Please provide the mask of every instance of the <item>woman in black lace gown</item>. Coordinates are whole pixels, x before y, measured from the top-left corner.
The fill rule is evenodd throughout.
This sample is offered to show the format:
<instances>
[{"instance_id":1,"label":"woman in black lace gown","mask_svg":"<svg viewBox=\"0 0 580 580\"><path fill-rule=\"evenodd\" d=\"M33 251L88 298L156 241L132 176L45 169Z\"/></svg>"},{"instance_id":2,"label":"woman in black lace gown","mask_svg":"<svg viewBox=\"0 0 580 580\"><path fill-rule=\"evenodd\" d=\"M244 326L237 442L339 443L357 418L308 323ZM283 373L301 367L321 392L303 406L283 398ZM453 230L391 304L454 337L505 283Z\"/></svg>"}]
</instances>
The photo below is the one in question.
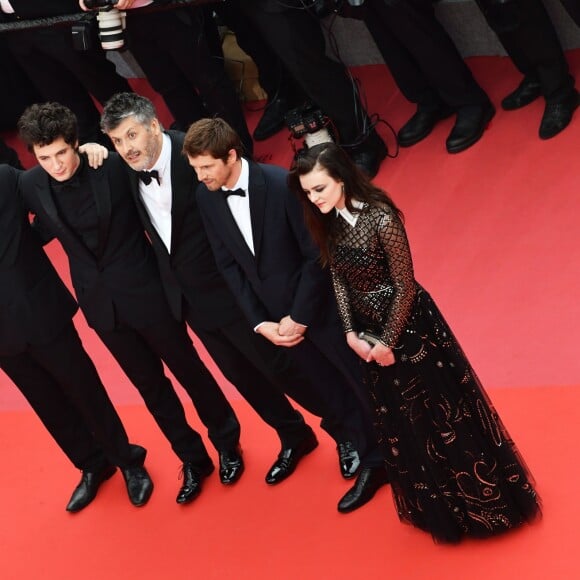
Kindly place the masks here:
<instances>
[{"instance_id":1,"label":"woman in black lace gown","mask_svg":"<svg viewBox=\"0 0 580 580\"><path fill-rule=\"evenodd\" d=\"M374 410L374 421L400 519L431 533L435 541L456 542L465 537L488 537L514 528L540 514L540 509L532 478L514 444L454 336L429 294L415 281L411 256L401 215L391 200L356 169L341 149L331 142L309 148L295 163L288 180L303 202L308 225L321 250L322 260L330 265L339 309L349 346L365 361L365 380ZM361 332L368 333L367 340L358 337Z\"/></svg>"}]
</instances>

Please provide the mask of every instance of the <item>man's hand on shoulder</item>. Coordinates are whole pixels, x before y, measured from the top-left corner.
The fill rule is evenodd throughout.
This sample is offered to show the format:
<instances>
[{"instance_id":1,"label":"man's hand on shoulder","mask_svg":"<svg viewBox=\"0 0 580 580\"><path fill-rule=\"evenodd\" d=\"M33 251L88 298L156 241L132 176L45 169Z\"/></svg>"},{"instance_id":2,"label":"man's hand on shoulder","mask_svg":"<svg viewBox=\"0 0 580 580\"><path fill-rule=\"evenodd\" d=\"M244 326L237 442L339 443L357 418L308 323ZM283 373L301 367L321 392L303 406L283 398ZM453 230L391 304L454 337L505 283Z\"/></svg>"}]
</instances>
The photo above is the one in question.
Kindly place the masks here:
<instances>
[{"instance_id":1,"label":"man's hand on shoulder","mask_svg":"<svg viewBox=\"0 0 580 580\"><path fill-rule=\"evenodd\" d=\"M104 162L104 160L108 158L109 152L107 148L99 144L90 142L84 144L79 147L79 152L86 155L88 163L91 168L96 169L102 166Z\"/></svg>"}]
</instances>

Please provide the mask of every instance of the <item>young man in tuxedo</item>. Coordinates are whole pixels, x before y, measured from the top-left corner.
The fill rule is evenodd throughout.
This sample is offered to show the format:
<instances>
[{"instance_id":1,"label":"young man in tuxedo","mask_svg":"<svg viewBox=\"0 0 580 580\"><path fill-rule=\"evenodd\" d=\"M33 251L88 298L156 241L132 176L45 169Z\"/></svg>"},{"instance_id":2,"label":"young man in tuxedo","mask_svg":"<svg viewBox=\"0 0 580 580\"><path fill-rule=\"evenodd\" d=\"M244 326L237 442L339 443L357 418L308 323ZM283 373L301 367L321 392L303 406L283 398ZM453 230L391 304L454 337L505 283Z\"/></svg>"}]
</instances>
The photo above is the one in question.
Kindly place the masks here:
<instances>
[{"instance_id":1,"label":"young man in tuxedo","mask_svg":"<svg viewBox=\"0 0 580 580\"><path fill-rule=\"evenodd\" d=\"M72 321L78 306L58 276L28 222L28 215L18 194L18 172L7 165L0 165L0 269L2 280L0 287L0 366L24 395L46 428L73 464L82 471L82 477L66 508L70 512L78 512L91 503L103 482L111 477L119 466L125 479L130 501L137 506L145 505L151 494L153 485L143 465L146 453L144 448L129 443L125 430L109 398L93 364L84 349Z\"/></svg>"},{"instance_id":2,"label":"young man in tuxedo","mask_svg":"<svg viewBox=\"0 0 580 580\"><path fill-rule=\"evenodd\" d=\"M354 476L359 464L358 454L347 430L332 423L325 398L311 388L309 381L297 373L284 353L253 333L217 268L195 199L198 180L182 153L184 134L173 131L163 132L152 103L144 97L131 93L122 93L114 97L106 104L102 117L102 126L128 167L131 190L144 226L156 253L165 291L175 318L186 321L205 346L223 373L236 387L266 423L276 430L281 442L280 454L265 476L268 484L280 483L293 472L301 458L316 447L317 441L313 432L286 398L285 392L311 412L327 418L323 425L334 433L339 444L339 462L342 475L346 478ZM224 458L224 464L232 466L228 473L224 472L222 480L226 484L235 481L244 469L240 450Z\"/></svg>"},{"instance_id":3,"label":"young man in tuxedo","mask_svg":"<svg viewBox=\"0 0 580 580\"><path fill-rule=\"evenodd\" d=\"M241 141L233 129L222 119L203 119L193 124L186 133L184 150L201 183L197 190L197 200L217 264L255 332L275 345L285 347L294 361L312 381L313 389L326 394L334 406L335 415L366 439L365 465L355 485L339 503L339 511L351 511L367 502L386 481L381 458L370 431L371 419L363 412L362 375L359 363L346 344L339 320L328 271L320 266L318 250L307 229L300 204L286 184L287 171L279 167L254 163L241 156Z\"/></svg>"},{"instance_id":4,"label":"young man in tuxedo","mask_svg":"<svg viewBox=\"0 0 580 580\"><path fill-rule=\"evenodd\" d=\"M175 500L181 504L190 502L200 494L203 479L215 469L200 435L187 423L183 407L163 369L164 362L190 396L203 423L207 426L210 440L220 452L236 448L239 440L239 422L227 400L197 354L184 326L174 320L164 295L156 263L140 223L132 198L124 164L115 154L111 154L102 166L95 170L89 168L83 156L79 156L76 119L70 110L56 103L29 106L20 119L18 126L21 138L35 155L40 165L21 175L20 187L27 206L35 216L35 223L46 240L57 237L68 256L72 280L79 304L89 324L96 332L141 394L148 408L183 464L183 483Z\"/></svg>"}]
</instances>

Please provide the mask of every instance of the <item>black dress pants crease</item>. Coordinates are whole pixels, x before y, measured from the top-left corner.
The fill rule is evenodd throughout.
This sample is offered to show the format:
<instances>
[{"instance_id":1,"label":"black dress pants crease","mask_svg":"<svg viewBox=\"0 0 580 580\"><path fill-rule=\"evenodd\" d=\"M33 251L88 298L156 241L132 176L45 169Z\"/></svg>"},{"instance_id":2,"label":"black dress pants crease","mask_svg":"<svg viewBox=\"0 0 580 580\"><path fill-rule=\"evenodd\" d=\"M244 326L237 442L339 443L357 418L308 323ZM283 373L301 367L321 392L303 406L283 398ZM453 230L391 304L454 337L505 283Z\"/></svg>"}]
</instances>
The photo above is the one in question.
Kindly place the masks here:
<instances>
[{"instance_id":1,"label":"black dress pants crease","mask_svg":"<svg viewBox=\"0 0 580 580\"><path fill-rule=\"evenodd\" d=\"M489 24L496 34L516 67L523 75L537 79L541 83L542 93L547 102L558 102L570 96L574 89L574 80L570 74L568 65L555 29L545 8L542 0L512 0L509 4L514 13L514 26L499 27L497 21L490 17L490 0L477 0ZM507 4L494 7L499 13L506 8Z\"/></svg>"},{"instance_id":2,"label":"black dress pants crease","mask_svg":"<svg viewBox=\"0 0 580 580\"><path fill-rule=\"evenodd\" d=\"M287 363L288 359L280 350L275 348L269 349L264 338L254 333L245 319L238 319L230 324L216 329L198 329L191 320L191 326L223 374L237 389L244 398L267 424L276 430L283 448L292 448L309 435L310 431L301 414L293 408L280 384L283 380L298 386L293 380L307 382L295 375ZM310 402L303 397L299 397L307 410ZM308 392L309 386L302 387Z\"/></svg>"},{"instance_id":3,"label":"black dress pants crease","mask_svg":"<svg viewBox=\"0 0 580 580\"><path fill-rule=\"evenodd\" d=\"M326 44L319 22L305 11L293 9L279 12L268 12L260 8L261 0L245 0L241 3L242 11L260 32L267 43L280 59L307 96L321 107L324 113L331 118L338 131L340 143L344 145L356 142L361 134L362 120L366 115L344 66L326 56Z\"/></svg>"},{"instance_id":4,"label":"black dress pants crease","mask_svg":"<svg viewBox=\"0 0 580 580\"><path fill-rule=\"evenodd\" d=\"M199 120L199 100L187 99L183 89L186 84L191 91L196 91L207 112L212 116L222 117L238 132L245 146L252 148L252 143L239 100L220 60L213 57L204 34L204 12L198 8L159 11L153 14L129 12L127 28L129 47L154 89L162 95L169 109L177 122L187 128L193 122Z\"/></svg>"},{"instance_id":5,"label":"black dress pants crease","mask_svg":"<svg viewBox=\"0 0 580 580\"><path fill-rule=\"evenodd\" d=\"M162 361L189 395L202 422L208 429L208 436L217 450L236 448L239 440L240 426L233 410L217 384L198 356L183 325L170 318L153 326L137 329L121 324L112 331L98 330L98 334L142 396L148 409L171 444L174 451L183 462L191 462L198 465L206 465L209 458L200 435L188 425L183 407L170 381L164 373Z\"/></svg>"},{"instance_id":6,"label":"black dress pants crease","mask_svg":"<svg viewBox=\"0 0 580 580\"><path fill-rule=\"evenodd\" d=\"M124 427L105 390L94 366L84 349L74 326L70 322L56 339L45 345L31 345L26 352L13 356L0 356L0 366L19 388L54 439L74 465L81 470L96 471L108 463L124 467L142 465L145 457L145 450L141 447L130 445Z\"/></svg>"},{"instance_id":7,"label":"black dress pants crease","mask_svg":"<svg viewBox=\"0 0 580 580\"><path fill-rule=\"evenodd\" d=\"M366 11L365 22L398 86L405 98L411 102L427 107L436 107L443 103L455 108L472 105L482 105L488 102L487 95L474 79L470 69L465 63L451 39L435 15L432 0L369 0L365 3Z\"/></svg>"}]
</instances>

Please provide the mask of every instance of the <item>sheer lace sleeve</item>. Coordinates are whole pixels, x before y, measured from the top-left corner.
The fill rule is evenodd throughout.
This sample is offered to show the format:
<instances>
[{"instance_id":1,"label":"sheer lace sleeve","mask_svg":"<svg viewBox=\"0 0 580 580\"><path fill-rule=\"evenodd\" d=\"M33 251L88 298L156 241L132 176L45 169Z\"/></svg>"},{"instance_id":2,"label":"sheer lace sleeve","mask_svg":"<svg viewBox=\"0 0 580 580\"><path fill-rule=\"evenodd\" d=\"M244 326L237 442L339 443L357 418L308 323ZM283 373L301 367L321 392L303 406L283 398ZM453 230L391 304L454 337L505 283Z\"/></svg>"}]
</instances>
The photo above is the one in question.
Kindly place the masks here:
<instances>
[{"instance_id":1,"label":"sheer lace sleeve","mask_svg":"<svg viewBox=\"0 0 580 580\"><path fill-rule=\"evenodd\" d=\"M409 319L411 312L415 295L414 270L409 245L404 227L397 215L389 209L381 212L377 224L377 231L379 242L385 254L393 291L392 298L383 317L385 321L384 330L381 338L388 346L395 347Z\"/></svg>"},{"instance_id":2,"label":"sheer lace sleeve","mask_svg":"<svg viewBox=\"0 0 580 580\"><path fill-rule=\"evenodd\" d=\"M339 313L345 333L355 330L354 329L353 321L347 284L343 278L332 268L331 269L333 286Z\"/></svg>"}]
</instances>

